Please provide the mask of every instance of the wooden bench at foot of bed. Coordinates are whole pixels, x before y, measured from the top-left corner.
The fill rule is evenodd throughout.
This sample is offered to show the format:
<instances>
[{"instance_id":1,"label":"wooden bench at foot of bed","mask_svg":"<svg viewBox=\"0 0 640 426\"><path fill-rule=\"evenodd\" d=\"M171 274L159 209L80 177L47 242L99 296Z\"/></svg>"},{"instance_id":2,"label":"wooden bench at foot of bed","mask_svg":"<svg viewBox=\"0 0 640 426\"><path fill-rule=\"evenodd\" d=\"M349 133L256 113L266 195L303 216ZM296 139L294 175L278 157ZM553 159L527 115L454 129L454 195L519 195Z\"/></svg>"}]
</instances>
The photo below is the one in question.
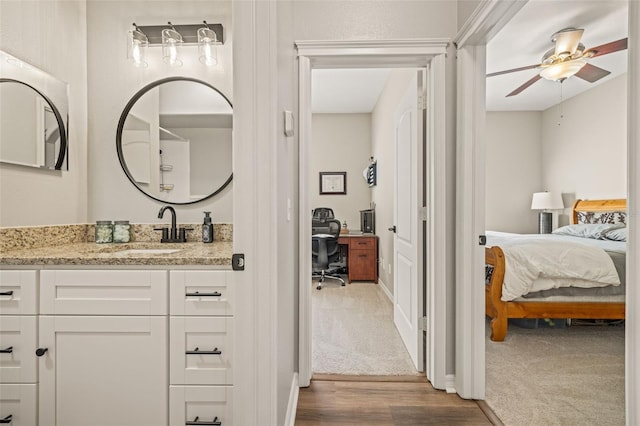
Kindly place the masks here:
<instances>
[{"instance_id":1,"label":"wooden bench at foot of bed","mask_svg":"<svg viewBox=\"0 0 640 426\"><path fill-rule=\"evenodd\" d=\"M540 301L524 302L512 301L506 302L501 300L502 286L505 270L505 261L502 249L497 246L485 248L485 263L492 266L493 270L489 282L485 284L485 299L486 315L491 318L491 341L503 341L507 333L508 318L563 318L586 319L625 319L625 302L548 302Z\"/></svg>"}]
</instances>

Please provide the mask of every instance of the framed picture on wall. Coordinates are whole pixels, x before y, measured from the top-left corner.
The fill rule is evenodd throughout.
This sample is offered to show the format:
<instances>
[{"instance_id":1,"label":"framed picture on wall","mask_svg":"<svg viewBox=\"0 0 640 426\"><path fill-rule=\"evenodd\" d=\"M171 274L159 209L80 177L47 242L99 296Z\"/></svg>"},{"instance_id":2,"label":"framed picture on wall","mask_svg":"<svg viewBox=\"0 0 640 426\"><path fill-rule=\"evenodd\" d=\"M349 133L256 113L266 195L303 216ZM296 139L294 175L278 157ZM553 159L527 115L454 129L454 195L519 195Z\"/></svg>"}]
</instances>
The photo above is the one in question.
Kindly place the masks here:
<instances>
[{"instance_id":1,"label":"framed picture on wall","mask_svg":"<svg viewBox=\"0 0 640 426\"><path fill-rule=\"evenodd\" d=\"M346 195L346 172L319 172L319 179L320 195L325 195L329 194L338 195Z\"/></svg>"}]
</instances>

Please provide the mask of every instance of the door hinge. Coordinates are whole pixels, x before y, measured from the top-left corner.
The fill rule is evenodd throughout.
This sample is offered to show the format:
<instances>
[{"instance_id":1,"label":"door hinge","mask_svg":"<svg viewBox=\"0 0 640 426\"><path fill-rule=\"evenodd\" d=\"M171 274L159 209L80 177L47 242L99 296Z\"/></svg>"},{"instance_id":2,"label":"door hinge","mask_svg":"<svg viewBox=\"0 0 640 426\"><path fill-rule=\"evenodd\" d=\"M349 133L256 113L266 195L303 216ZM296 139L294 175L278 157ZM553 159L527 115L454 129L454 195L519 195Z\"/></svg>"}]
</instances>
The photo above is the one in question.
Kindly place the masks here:
<instances>
[{"instance_id":1,"label":"door hinge","mask_svg":"<svg viewBox=\"0 0 640 426\"><path fill-rule=\"evenodd\" d=\"M418 318L418 326L419 330L427 331L428 329L428 318L425 316Z\"/></svg>"},{"instance_id":2,"label":"door hinge","mask_svg":"<svg viewBox=\"0 0 640 426\"><path fill-rule=\"evenodd\" d=\"M418 217L419 215L419 220L426 221L427 221L428 208L425 206L419 208Z\"/></svg>"},{"instance_id":3,"label":"door hinge","mask_svg":"<svg viewBox=\"0 0 640 426\"><path fill-rule=\"evenodd\" d=\"M426 95L422 94L420 95L418 95L417 102L417 108L421 110L426 110L427 108L427 99Z\"/></svg>"}]
</instances>

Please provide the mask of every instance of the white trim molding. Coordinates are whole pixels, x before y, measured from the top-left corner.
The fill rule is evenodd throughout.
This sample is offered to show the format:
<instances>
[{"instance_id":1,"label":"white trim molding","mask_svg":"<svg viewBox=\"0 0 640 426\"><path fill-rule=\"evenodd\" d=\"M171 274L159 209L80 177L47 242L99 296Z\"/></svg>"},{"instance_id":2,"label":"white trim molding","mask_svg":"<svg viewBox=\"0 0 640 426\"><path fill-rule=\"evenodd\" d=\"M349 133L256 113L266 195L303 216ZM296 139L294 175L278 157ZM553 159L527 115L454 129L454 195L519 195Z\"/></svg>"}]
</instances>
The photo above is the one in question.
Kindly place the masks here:
<instances>
[{"instance_id":1,"label":"white trim molding","mask_svg":"<svg viewBox=\"0 0 640 426\"><path fill-rule=\"evenodd\" d=\"M636 283L640 280L640 172L638 168L640 161L640 126L637 119L640 113L640 1L628 1L629 11L628 82L628 104L627 119L628 131L627 154L628 194L627 204L629 237L627 251L627 264L626 274L627 282ZM628 286L626 298L626 342L625 371L626 425L640 425L640 315L639 311L640 303L640 289L636 286Z\"/></svg>"},{"instance_id":2,"label":"white trim molding","mask_svg":"<svg viewBox=\"0 0 640 426\"><path fill-rule=\"evenodd\" d=\"M434 151L444 150L447 142L445 107L445 57L449 40L443 39L409 39L405 40L360 41L296 41L299 58L299 130L300 134L299 159L299 187L300 283L308 283L311 272L310 234L311 225L308 169L309 143L311 136L311 69L316 68L402 67L429 68L432 93L429 97L430 126L433 137ZM301 285L299 295L299 386L308 386L311 378L312 333L311 320L311 285ZM434 367L431 371L434 377L427 376L436 388L444 390L446 370L446 309L442 308L433 312L429 322L428 336L435 336L432 346L436 351L426 356ZM430 174L437 194L446 194L446 176L449 171L443 162L436 171L436 175ZM433 281L429 284L438 288L428 293L439 295L438 305L446 305L447 279ZM435 205L431 205L429 214L438 230L444 228L443 213L437 211ZM437 270L446 270L446 264L433 264ZM435 244L431 242L426 250L431 250ZM448 281L453 283L453 278L449 277Z\"/></svg>"},{"instance_id":3,"label":"white trim molding","mask_svg":"<svg viewBox=\"0 0 640 426\"><path fill-rule=\"evenodd\" d=\"M292 380L290 391L286 415L284 423L284 426L294 426L296 418L298 397L299 397L299 392L298 373L294 373Z\"/></svg>"},{"instance_id":4,"label":"white trim molding","mask_svg":"<svg viewBox=\"0 0 640 426\"><path fill-rule=\"evenodd\" d=\"M378 284L379 285L380 285L382 290L384 293L393 304L393 294L390 292L388 288L380 278L379 277Z\"/></svg>"}]
</instances>

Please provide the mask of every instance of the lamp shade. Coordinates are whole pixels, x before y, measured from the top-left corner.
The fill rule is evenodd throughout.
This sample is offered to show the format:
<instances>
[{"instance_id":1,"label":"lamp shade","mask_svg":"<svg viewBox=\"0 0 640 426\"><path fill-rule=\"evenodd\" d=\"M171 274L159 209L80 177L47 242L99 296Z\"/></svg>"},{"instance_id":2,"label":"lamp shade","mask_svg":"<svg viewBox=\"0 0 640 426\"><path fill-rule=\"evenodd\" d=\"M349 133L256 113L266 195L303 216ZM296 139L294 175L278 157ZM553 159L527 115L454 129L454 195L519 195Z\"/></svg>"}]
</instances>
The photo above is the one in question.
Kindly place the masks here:
<instances>
[{"instance_id":1,"label":"lamp shade","mask_svg":"<svg viewBox=\"0 0 640 426\"><path fill-rule=\"evenodd\" d=\"M556 192L539 192L533 194L532 202L531 207L532 210L552 210L563 209L564 207L562 199L561 194Z\"/></svg>"}]
</instances>

